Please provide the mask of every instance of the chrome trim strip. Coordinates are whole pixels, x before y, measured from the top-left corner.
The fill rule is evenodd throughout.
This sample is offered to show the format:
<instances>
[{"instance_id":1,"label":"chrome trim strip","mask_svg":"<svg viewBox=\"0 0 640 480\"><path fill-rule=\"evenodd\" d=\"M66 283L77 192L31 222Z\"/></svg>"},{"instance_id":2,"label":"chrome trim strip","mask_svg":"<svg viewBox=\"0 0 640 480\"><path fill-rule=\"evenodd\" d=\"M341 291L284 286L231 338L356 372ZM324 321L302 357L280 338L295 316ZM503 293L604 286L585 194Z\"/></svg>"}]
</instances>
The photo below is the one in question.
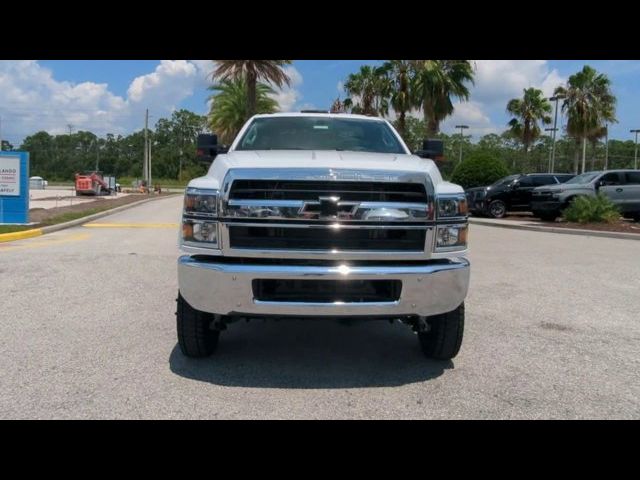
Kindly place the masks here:
<instances>
[{"instance_id":1,"label":"chrome trim strip","mask_svg":"<svg viewBox=\"0 0 640 480\"><path fill-rule=\"evenodd\" d=\"M337 202L339 212L337 216L329 217L322 217L319 210L313 207L320 206L320 201L274 200L237 200L233 199L228 201L226 208L222 215L223 218L258 218L263 219L321 221L326 220L359 221L423 222L429 221L429 205L424 203L380 202Z\"/></svg>"},{"instance_id":2,"label":"chrome trim strip","mask_svg":"<svg viewBox=\"0 0 640 480\"><path fill-rule=\"evenodd\" d=\"M320 307L323 308L339 308L346 306L353 308L367 308L396 307L399 305L399 301L382 302L307 302L287 302L265 301L255 300L254 298L253 303L258 306L275 307L298 307L302 305L306 308Z\"/></svg>"},{"instance_id":3,"label":"chrome trim strip","mask_svg":"<svg viewBox=\"0 0 640 480\"><path fill-rule=\"evenodd\" d=\"M337 222L329 224L320 224L278 223L265 223L243 222L223 222L222 224L227 227L232 226L263 227L261 228L310 228L330 230L349 229L363 229L376 230L385 229L408 230L426 230L429 226L417 225L382 225L374 224L370 225L348 224Z\"/></svg>"}]
</instances>

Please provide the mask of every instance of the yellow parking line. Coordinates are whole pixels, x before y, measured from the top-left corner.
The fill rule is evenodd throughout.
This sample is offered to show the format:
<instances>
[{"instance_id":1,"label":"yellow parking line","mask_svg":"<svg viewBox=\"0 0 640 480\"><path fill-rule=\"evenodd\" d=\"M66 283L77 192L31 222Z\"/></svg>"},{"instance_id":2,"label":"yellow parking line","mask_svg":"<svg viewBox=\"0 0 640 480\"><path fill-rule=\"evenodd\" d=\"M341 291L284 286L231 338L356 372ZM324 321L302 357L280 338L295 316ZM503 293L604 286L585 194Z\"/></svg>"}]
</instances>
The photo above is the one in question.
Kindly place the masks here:
<instances>
[{"instance_id":1,"label":"yellow parking line","mask_svg":"<svg viewBox=\"0 0 640 480\"><path fill-rule=\"evenodd\" d=\"M90 223L83 225L84 227L99 228L173 228L177 228L179 225L176 223Z\"/></svg>"},{"instance_id":2,"label":"yellow parking line","mask_svg":"<svg viewBox=\"0 0 640 480\"><path fill-rule=\"evenodd\" d=\"M0 252L4 251L20 249L26 249L43 247L85 240L91 237L91 234L87 233L81 233L79 234L75 234L58 237L50 237L49 235L45 236L41 239L31 241L17 244L0 245Z\"/></svg>"},{"instance_id":3,"label":"yellow parking line","mask_svg":"<svg viewBox=\"0 0 640 480\"><path fill-rule=\"evenodd\" d=\"M15 232L0 234L0 242L9 242L23 239L30 238L42 235L42 229L31 229L27 230Z\"/></svg>"}]
</instances>

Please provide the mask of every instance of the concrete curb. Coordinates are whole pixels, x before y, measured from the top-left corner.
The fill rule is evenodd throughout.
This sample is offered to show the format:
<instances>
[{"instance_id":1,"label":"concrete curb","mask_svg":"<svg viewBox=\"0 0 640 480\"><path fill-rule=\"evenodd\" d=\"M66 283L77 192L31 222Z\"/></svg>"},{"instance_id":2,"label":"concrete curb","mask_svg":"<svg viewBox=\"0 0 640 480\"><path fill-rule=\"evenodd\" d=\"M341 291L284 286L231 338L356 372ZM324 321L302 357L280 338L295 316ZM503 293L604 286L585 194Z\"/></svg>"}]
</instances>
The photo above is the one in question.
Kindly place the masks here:
<instances>
[{"instance_id":1,"label":"concrete curb","mask_svg":"<svg viewBox=\"0 0 640 480\"><path fill-rule=\"evenodd\" d=\"M469 217L469 223L492 227L512 229L564 234L586 236L602 237L611 238L633 240L640 240L640 234L634 234L618 232L609 232L593 230L586 230L566 228L546 227L532 225L500 224Z\"/></svg>"},{"instance_id":2,"label":"concrete curb","mask_svg":"<svg viewBox=\"0 0 640 480\"><path fill-rule=\"evenodd\" d=\"M148 202L169 197L153 197L129 204L120 206L91 215L67 222L62 223L41 228L43 234L51 233L57 231L75 226L81 225L106 216L141 205Z\"/></svg>"},{"instance_id":3,"label":"concrete curb","mask_svg":"<svg viewBox=\"0 0 640 480\"><path fill-rule=\"evenodd\" d=\"M38 236L91 222L95 220L148 202L165 198L170 198L167 196L149 198L136 202L116 207L91 215L83 217L67 222L40 228L8 233L4 234L0 234L0 243L24 239Z\"/></svg>"},{"instance_id":4,"label":"concrete curb","mask_svg":"<svg viewBox=\"0 0 640 480\"><path fill-rule=\"evenodd\" d=\"M0 243L30 238L42 235L43 233L42 229L38 228L39 229L32 229L15 232L0 234Z\"/></svg>"}]
</instances>

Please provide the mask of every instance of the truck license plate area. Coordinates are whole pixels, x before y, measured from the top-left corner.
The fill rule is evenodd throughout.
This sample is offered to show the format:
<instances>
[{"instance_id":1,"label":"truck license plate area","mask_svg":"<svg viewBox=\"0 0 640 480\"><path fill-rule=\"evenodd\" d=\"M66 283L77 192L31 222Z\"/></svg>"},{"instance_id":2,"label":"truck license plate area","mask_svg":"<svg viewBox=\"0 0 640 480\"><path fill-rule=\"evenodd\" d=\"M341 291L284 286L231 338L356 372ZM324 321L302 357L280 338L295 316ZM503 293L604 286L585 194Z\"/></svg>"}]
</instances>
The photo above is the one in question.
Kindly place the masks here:
<instances>
[{"instance_id":1,"label":"truck license plate area","mask_svg":"<svg viewBox=\"0 0 640 480\"><path fill-rule=\"evenodd\" d=\"M290 280L268 279L254 279L252 284L254 299L260 301L283 302L318 303L333 303L338 302L347 303L393 302L399 300L402 286L402 282L398 280Z\"/></svg>"}]
</instances>

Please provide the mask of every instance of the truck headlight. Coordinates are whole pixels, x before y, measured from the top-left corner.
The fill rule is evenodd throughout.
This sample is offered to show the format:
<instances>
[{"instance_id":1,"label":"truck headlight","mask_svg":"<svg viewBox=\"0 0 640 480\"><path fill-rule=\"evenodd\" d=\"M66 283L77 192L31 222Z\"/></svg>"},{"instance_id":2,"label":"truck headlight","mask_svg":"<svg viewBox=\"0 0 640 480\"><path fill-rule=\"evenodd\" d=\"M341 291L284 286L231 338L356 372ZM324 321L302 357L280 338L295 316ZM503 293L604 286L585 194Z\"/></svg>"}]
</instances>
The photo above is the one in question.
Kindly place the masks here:
<instances>
[{"instance_id":1,"label":"truck headlight","mask_svg":"<svg viewBox=\"0 0 640 480\"><path fill-rule=\"evenodd\" d=\"M184 201L184 216L207 217L216 217L217 213L218 190L213 190L190 188L186 189Z\"/></svg>"},{"instance_id":2,"label":"truck headlight","mask_svg":"<svg viewBox=\"0 0 640 480\"><path fill-rule=\"evenodd\" d=\"M182 224L182 239L183 243L195 246L199 246L211 248L216 248L218 244L218 222L211 222L186 218L184 218Z\"/></svg>"},{"instance_id":3,"label":"truck headlight","mask_svg":"<svg viewBox=\"0 0 640 480\"><path fill-rule=\"evenodd\" d=\"M436 238L436 251L444 251L463 250L467 248L468 225L444 225L437 227Z\"/></svg>"},{"instance_id":4,"label":"truck headlight","mask_svg":"<svg viewBox=\"0 0 640 480\"><path fill-rule=\"evenodd\" d=\"M468 208L466 196L462 195L461 196L439 197L437 201L438 207L438 217L441 218L466 217L468 213Z\"/></svg>"},{"instance_id":5,"label":"truck headlight","mask_svg":"<svg viewBox=\"0 0 640 480\"><path fill-rule=\"evenodd\" d=\"M183 245L210 248L218 248L218 227L217 216L218 190L207 189L187 188L184 199L181 242Z\"/></svg>"}]
</instances>

